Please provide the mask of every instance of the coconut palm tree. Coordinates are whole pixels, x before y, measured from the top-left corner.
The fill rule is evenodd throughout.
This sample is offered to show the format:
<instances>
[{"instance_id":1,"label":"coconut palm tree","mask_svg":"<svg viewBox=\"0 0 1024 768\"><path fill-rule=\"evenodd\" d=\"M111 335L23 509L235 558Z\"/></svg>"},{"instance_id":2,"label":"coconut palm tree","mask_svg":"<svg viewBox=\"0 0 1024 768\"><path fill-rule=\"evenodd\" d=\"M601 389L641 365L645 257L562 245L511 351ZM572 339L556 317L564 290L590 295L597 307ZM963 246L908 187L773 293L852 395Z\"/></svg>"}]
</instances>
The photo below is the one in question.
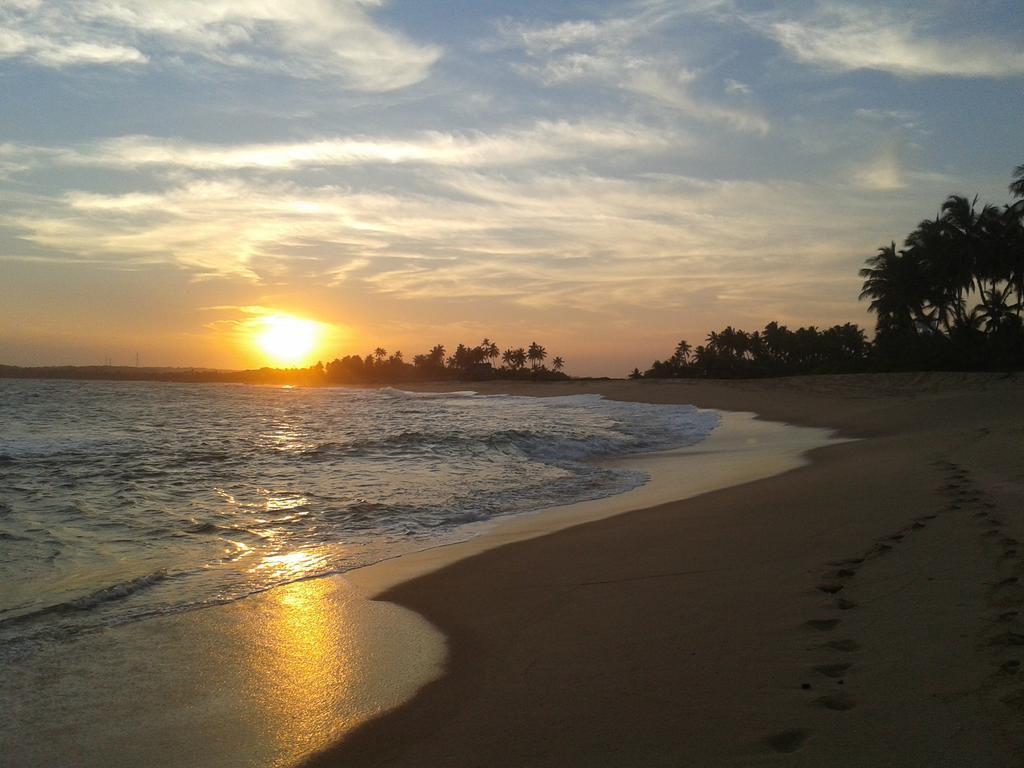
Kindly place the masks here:
<instances>
[{"instance_id":1,"label":"coconut palm tree","mask_svg":"<svg viewBox=\"0 0 1024 768\"><path fill-rule=\"evenodd\" d=\"M684 366L689 362L689 358L692 351L692 346L685 340L681 340L677 345L671 360L678 366Z\"/></svg>"},{"instance_id":2,"label":"coconut palm tree","mask_svg":"<svg viewBox=\"0 0 1024 768\"><path fill-rule=\"evenodd\" d=\"M1024 164L1018 166L1014 169L1013 176L1014 180L1009 186L1009 190L1014 197L1024 198Z\"/></svg>"},{"instance_id":3,"label":"coconut palm tree","mask_svg":"<svg viewBox=\"0 0 1024 768\"><path fill-rule=\"evenodd\" d=\"M535 342L531 342L527 355L528 358L531 362L531 367L535 370L539 369L543 360L547 357L547 353L544 347Z\"/></svg>"},{"instance_id":4,"label":"coconut palm tree","mask_svg":"<svg viewBox=\"0 0 1024 768\"><path fill-rule=\"evenodd\" d=\"M564 359L560 356L556 356L552 361L552 368L556 371L561 371L564 366Z\"/></svg>"},{"instance_id":5,"label":"coconut palm tree","mask_svg":"<svg viewBox=\"0 0 1024 768\"><path fill-rule=\"evenodd\" d=\"M376 359L378 363L382 361L386 358L387 354L386 350L382 347L378 347L374 350L373 354Z\"/></svg>"},{"instance_id":6,"label":"coconut palm tree","mask_svg":"<svg viewBox=\"0 0 1024 768\"><path fill-rule=\"evenodd\" d=\"M1006 262L1007 280L1014 286L1017 296L1016 311L1019 318L1024 310L1024 199L1015 204L1006 206L1004 210L1004 236L1006 244Z\"/></svg>"},{"instance_id":7,"label":"coconut palm tree","mask_svg":"<svg viewBox=\"0 0 1024 768\"><path fill-rule=\"evenodd\" d=\"M941 216L932 220L924 220L906 237L904 250L910 260L920 264L925 278L922 297L931 310L930 314L936 325L935 330L944 329L947 333L954 323L963 321L965 311L965 294L970 290L973 283L973 274L970 262L952 244L949 228Z\"/></svg>"},{"instance_id":8,"label":"coconut palm tree","mask_svg":"<svg viewBox=\"0 0 1024 768\"><path fill-rule=\"evenodd\" d=\"M525 365L528 357L525 349L521 347L513 350L512 361L514 371L515 370L521 370Z\"/></svg>"},{"instance_id":9,"label":"coconut palm tree","mask_svg":"<svg viewBox=\"0 0 1024 768\"><path fill-rule=\"evenodd\" d=\"M924 284L917 261L906 257L906 252L898 252L893 241L889 246L879 248L878 253L867 260L868 266L859 271L859 275L865 279L859 299L870 299L869 310L877 314L877 332L882 335L897 336L915 333L915 321L922 317L924 313L920 297Z\"/></svg>"},{"instance_id":10,"label":"coconut palm tree","mask_svg":"<svg viewBox=\"0 0 1024 768\"><path fill-rule=\"evenodd\" d=\"M483 356L488 360L492 362L498 358L500 354L497 344L492 341L488 338L484 338L480 344L480 348L483 352Z\"/></svg>"},{"instance_id":11,"label":"coconut palm tree","mask_svg":"<svg viewBox=\"0 0 1024 768\"><path fill-rule=\"evenodd\" d=\"M429 351L428 358L431 365L439 368L444 366L446 349L443 344L437 344Z\"/></svg>"}]
</instances>

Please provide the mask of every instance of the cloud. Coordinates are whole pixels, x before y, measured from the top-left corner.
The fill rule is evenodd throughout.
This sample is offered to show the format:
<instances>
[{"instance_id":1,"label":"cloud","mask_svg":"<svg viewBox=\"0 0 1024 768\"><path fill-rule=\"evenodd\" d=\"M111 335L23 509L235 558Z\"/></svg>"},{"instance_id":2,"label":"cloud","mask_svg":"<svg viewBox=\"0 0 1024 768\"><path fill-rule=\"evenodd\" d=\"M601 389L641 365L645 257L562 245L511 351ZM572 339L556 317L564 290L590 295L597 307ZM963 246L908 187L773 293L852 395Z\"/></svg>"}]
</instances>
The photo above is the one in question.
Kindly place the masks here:
<instances>
[{"instance_id":1,"label":"cloud","mask_svg":"<svg viewBox=\"0 0 1024 768\"><path fill-rule=\"evenodd\" d=\"M478 132L423 132L406 139L339 137L302 142L229 145L191 142L145 136L126 136L76 148L46 149L0 145L0 163L36 163L47 157L56 164L130 169L150 166L207 171L250 169L281 172L309 168L321 168L369 164L469 166L500 166L549 161L562 161L614 151L625 153L654 153L687 148L691 142L683 131L654 128L637 123L597 119L583 122L538 121L526 127L493 134Z\"/></svg>"},{"instance_id":2,"label":"cloud","mask_svg":"<svg viewBox=\"0 0 1024 768\"><path fill-rule=\"evenodd\" d=\"M727 79L725 82L725 92L731 95L740 95L744 96L752 94L752 90L750 86L746 84L733 79Z\"/></svg>"},{"instance_id":3,"label":"cloud","mask_svg":"<svg viewBox=\"0 0 1024 768\"><path fill-rule=\"evenodd\" d=\"M438 46L417 44L403 34L377 24L369 14L382 0L309 0L294 3L229 0L54 0L43 3L21 0L0 5L0 58L16 58L43 67L117 66L199 60L225 67L277 72L301 78L334 77L344 86L358 91L381 92L406 87L425 79L442 54Z\"/></svg>"},{"instance_id":4,"label":"cloud","mask_svg":"<svg viewBox=\"0 0 1024 768\"><path fill-rule=\"evenodd\" d=\"M841 71L878 70L905 76L1002 77L1024 75L1024 50L994 38L960 35L955 37L930 35L922 29L924 23L909 12L900 17L885 9L830 4L821 6L806 18L781 20L768 17L747 17L748 23L776 41L797 60L826 69Z\"/></svg>"},{"instance_id":5,"label":"cloud","mask_svg":"<svg viewBox=\"0 0 1024 768\"><path fill-rule=\"evenodd\" d=\"M693 96L693 87L701 74L698 69L685 65L678 52L681 46L675 39L669 44L662 38L666 27L684 15L707 11L718 3L681 5L670 3L653 2L631 5L632 12L599 20L577 20L545 25L504 22L498 25L498 38L488 43L489 47L521 50L526 59L513 65L516 70L549 86L589 83L639 97L650 103L704 122L724 124L736 130L764 134L771 128L767 119L754 111L721 105Z\"/></svg>"},{"instance_id":6,"label":"cloud","mask_svg":"<svg viewBox=\"0 0 1024 768\"><path fill-rule=\"evenodd\" d=\"M136 48L113 43L61 41L44 35L27 34L11 29L0 29L0 58L10 58L19 57L42 66L57 68L69 66L100 65L119 65L142 64L148 61L147 57Z\"/></svg>"},{"instance_id":7,"label":"cloud","mask_svg":"<svg viewBox=\"0 0 1024 768\"><path fill-rule=\"evenodd\" d=\"M807 184L700 180L671 174L644 174L617 179L588 172L523 170L497 174L466 168L422 169L421 186L432 183L428 191L355 190L244 178L182 179L159 191L122 193L75 192L27 206L17 205L0 220L33 246L129 268L158 263L179 266L200 277L233 277L260 283L355 283L370 291L409 301L478 300L482 297L538 308L626 315L641 308L679 309L695 291L707 290L731 302L760 302L759 294L770 289L784 294L793 282L820 279L821 265L849 259L849 269L827 279L853 282L869 225L892 201L879 200L866 208L851 189L843 200ZM839 219L829 216L838 206L846 213Z\"/></svg>"},{"instance_id":8,"label":"cloud","mask_svg":"<svg viewBox=\"0 0 1024 768\"><path fill-rule=\"evenodd\" d=\"M900 190L907 186L905 175L898 158L896 147L893 142L888 142L875 159L854 171L854 178L858 185L866 189L884 191Z\"/></svg>"}]
</instances>

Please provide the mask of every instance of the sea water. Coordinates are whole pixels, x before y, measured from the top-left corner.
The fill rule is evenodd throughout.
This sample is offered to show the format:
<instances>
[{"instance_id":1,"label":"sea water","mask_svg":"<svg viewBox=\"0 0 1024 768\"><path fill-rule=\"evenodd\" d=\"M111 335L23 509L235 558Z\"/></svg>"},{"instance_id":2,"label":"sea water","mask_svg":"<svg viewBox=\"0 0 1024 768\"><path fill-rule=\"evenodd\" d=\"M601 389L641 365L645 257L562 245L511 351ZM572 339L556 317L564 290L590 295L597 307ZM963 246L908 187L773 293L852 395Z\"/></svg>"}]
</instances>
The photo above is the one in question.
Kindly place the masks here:
<instances>
[{"instance_id":1,"label":"sea water","mask_svg":"<svg viewBox=\"0 0 1024 768\"><path fill-rule=\"evenodd\" d=\"M408 552L458 540L485 520L621 493L646 482L642 473L601 466L598 459L682 447L702 441L718 423L718 415L688 406L613 402L589 395L538 398L478 395L471 393L417 394L391 389L298 389L228 385L0 380L0 663L10 662L102 630L236 600L295 581L345 571Z\"/></svg>"}]
</instances>

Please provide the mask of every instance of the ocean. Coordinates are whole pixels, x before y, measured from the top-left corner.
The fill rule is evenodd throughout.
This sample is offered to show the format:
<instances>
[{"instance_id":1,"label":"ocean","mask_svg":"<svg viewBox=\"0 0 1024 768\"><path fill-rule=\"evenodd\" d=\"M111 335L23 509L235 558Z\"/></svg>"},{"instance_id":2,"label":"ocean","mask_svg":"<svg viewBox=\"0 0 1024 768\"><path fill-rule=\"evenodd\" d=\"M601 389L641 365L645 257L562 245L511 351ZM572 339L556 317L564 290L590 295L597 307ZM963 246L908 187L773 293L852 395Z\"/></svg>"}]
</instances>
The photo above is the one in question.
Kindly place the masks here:
<instances>
[{"instance_id":1,"label":"ocean","mask_svg":"<svg viewBox=\"0 0 1024 768\"><path fill-rule=\"evenodd\" d=\"M643 473L602 466L601 459L684 447L701 441L718 425L718 415L689 406L614 402L590 395L539 398L452 393L420 394L390 389L323 388L313 389L120 382L0 380L0 663L26 659L38 651L73 644L81 637L154 618L231 602L293 582L346 571L406 553L465 539L497 518L625 492L646 482Z\"/></svg>"}]
</instances>

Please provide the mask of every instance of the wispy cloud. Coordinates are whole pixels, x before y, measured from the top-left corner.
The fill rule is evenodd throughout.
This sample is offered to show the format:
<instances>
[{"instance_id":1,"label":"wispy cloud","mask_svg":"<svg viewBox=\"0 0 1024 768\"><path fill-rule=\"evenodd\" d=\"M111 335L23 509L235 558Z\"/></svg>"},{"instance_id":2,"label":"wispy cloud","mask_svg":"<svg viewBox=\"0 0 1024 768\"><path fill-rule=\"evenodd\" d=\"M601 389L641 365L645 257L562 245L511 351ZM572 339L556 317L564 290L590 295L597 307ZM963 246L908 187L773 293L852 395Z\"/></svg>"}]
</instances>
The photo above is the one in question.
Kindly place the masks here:
<instances>
[{"instance_id":1,"label":"wispy cloud","mask_svg":"<svg viewBox=\"0 0 1024 768\"><path fill-rule=\"evenodd\" d=\"M548 25L505 22L498 26L498 39L488 42L491 47L505 47L521 50L526 58L514 66L521 73L536 79L549 87L577 83L590 83L634 96L699 121L725 124L737 130L766 134L770 127L768 119L752 110L718 104L693 96L693 87L700 76L699 69L685 64L677 52L679 44L667 45L658 37L663 27L687 14L705 11L716 4L680 4L654 2L630 5L626 13L597 20L566 21Z\"/></svg>"},{"instance_id":2,"label":"wispy cloud","mask_svg":"<svg viewBox=\"0 0 1024 768\"><path fill-rule=\"evenodd\" d=\"M168 64L195 59L226 67L275 71L298 77L335 77L343 87L369 92L390 91L424 80L442 53L438 46L416 43L398 31L381 26L371 17L372 8L382 6L382 0L309 0L295 3L257 2L250 0L81 0L11 0L0 5L0 58L18 58L38 66L61 68L89 65L120 66L160 62Z\"/></svg>"},{"instance_id":3,"label":"wispy cloud","mask_svg":"<svg viewBox=\"0 0 1024 768\"><path fill-rule=\"evenodd\" d=\"M616 178L578 172L525 172L497 175L466 169L430 170L434 188L430 193L362 191L245 179L185 180L157 192L120 194L76 192L6 214L0 223L20 231L22 238L40 247L125 266L159 263L181 266L198 276L236 277L260 283L302 280L359 283L369 290L407 300L495 297L507 302L570 311L625 311L649 306L676 307L700 287L754 302L759 291L818 273L816 265L849 259L848 280L855 274L865 223L879 212L847 203L841 221L826 215L837 203L806 184L706 181L665 173Z\"/></svg>"},{"instance_id":4,"label":"wispy cloud","mask_svg":"<svg viewBox=\"0 0 1024 768\"><path fill-rule=\"evenodd\" d=\"M477 131L464 133L429 131L398 139L383 137L336 137L303 142L229 145L220 145L144 136L121 137L82 147L47 150L52 159L61 164L123 168L154 166L208 171L250 169L277 171L368 164L414 164L456 166L499 166L546 161L562 161L614 150L633 154L686 149L691 143L686 134L676 129L662 129L633 122L594 119L585 122L539 121L526 127L492 134ZM24 163L44 150L25 146L20 156ZM16 146L4 145L11 163L20 157ZM4 157L4 148L0 146L0 162Z\"/></svg>"},{"instance_id":5,"label":"wispy cloud","mask_svg":"<svg viewBox=\"0 0 1024 768\"><path fill-rule=\"evenodd\" d=\"M900 163L894 142L887 142L876 157L854 170L854 179L862 187L870 190L889 191L902 189L907 186L904 171Z\"/></svg>"},{"instance_id":6,"label":"wispy cloud","mask_svg":"<svg viewBox=\"0 0 1024 768\"><path fill-rule=\"evenodd\" d=\"M1024 75L1024 51L1019 44L1015 45L991 37L942 35L929 32L922 14L905 11L901 12L875 7L830 3L821 5L813 12L798 18L776 15L745 18L751 25L775 40L792 56L800 61L830 70L879 70L907 76L998 77Z\"/></svg>"}]
</instances>

